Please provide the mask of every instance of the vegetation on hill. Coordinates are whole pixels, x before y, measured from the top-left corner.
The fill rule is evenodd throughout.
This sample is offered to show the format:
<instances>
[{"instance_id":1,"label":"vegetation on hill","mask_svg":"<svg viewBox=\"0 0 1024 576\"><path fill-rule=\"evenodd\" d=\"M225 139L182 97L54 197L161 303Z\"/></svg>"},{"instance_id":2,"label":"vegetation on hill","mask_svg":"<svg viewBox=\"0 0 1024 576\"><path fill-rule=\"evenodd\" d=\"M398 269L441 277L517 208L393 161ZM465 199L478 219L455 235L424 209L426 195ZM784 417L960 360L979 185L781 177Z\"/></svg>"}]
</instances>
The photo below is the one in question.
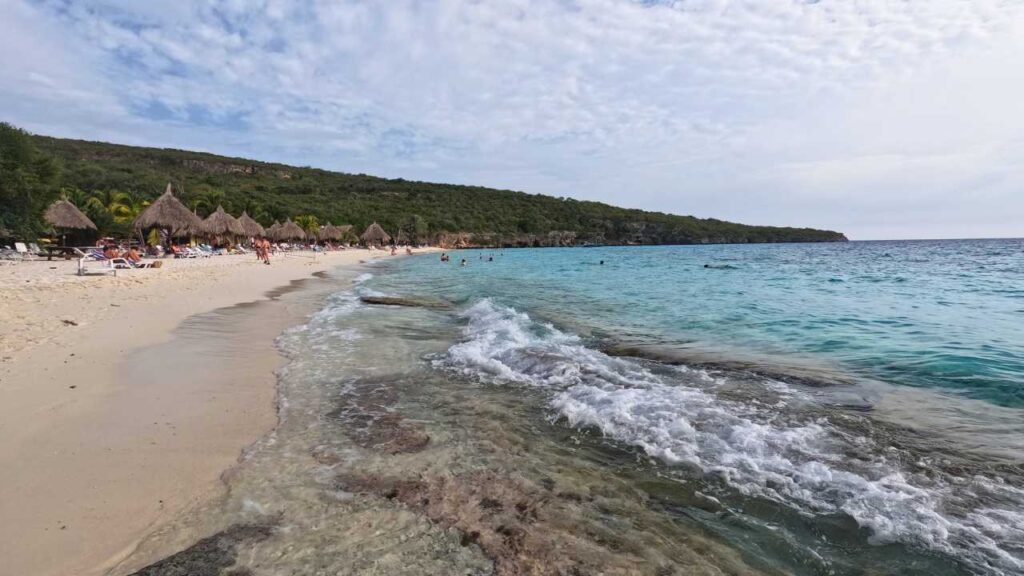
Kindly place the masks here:
<instances>
[{"instance_id":1,"label":"vegetation on hill","mask_svg":"<svg viewBox=\"0 0 1024 576\"><path fill-rule=\"evenodd\" d=\"M236 216L244 210L263 225L290 217L308 229L327 222L353 225L358 232L375 221L400 239L483 245L521 245L733 243L843 241L843 234L815 229L750 226L715 220L620 208L600 203L479 187L418 182L289 166L180 150L146 148L29 135L5 125L0 132L0 140L16 140L35 150L29 159L20 151L21 178L8 193L5 173L0 193L34 198L16 205L10 215L5 205L2 224L24 236L40 232L41 226L31 222L49 201L62 194L84 210L103 232L128 233L130 221L171 182L184 203L203 217L220 205ZM0 143L0 154L6 154L6 144Z\"/></svg>"}]
</instances>

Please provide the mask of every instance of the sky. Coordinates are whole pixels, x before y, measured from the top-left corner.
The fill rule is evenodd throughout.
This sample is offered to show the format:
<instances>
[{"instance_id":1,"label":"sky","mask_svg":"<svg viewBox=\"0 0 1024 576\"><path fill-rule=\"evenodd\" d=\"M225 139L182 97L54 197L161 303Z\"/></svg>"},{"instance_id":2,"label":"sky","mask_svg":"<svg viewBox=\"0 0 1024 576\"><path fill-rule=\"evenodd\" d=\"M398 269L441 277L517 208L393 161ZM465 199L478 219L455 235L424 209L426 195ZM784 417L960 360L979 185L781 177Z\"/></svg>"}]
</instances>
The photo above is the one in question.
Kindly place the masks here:
<instances>
[{"instance_id":1,"label":"sky","mask_svg":"<svg viewBox=\"0 0 1024 576\"><path fill-rule=\"evenodd\" d=\"M388 177L482 185L753 224L805 226L843 231L852 239L1024 237L1024 0L262 0L53 0L0 0L0 119L39 134L140 145L187 149Z\"/></svg>"}]
</instances>

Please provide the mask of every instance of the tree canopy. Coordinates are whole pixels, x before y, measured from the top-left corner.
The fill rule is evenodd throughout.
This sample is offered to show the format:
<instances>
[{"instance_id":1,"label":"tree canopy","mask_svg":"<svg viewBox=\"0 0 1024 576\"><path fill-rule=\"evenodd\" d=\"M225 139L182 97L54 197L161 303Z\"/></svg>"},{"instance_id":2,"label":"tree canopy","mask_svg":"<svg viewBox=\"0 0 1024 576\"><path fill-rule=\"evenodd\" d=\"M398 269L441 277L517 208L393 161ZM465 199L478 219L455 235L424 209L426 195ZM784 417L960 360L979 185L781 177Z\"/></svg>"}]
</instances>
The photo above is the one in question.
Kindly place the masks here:
<instances>
[{"instance_id":1,"label":"tree canopy","mask_svg":"<svg viewBox=\"0 0 1024 576\"><path fill-rule=\"evenodd\" d=\"M33 220L64 188L65 194L105 232L125 231L133 218L171 182L185 205L204 218L220 205L235 217L245 211L263 226L290 218L311 233L323 222L352 225L360 232L376 220L383 228L416 242L434 241L444 235L460 235L479 245L643 244L736 243L846 240L842 234L823 230L742 225L723 221L621 208L601 203L473 186L419 182L305 168L179 150L146 148L30 135L4 124L0 145L0 194L20 202L4 209L2 225L27 236L42 230ZM13 173L12 185L7 185L8 172Z\"/></svg>"}]
</instances>

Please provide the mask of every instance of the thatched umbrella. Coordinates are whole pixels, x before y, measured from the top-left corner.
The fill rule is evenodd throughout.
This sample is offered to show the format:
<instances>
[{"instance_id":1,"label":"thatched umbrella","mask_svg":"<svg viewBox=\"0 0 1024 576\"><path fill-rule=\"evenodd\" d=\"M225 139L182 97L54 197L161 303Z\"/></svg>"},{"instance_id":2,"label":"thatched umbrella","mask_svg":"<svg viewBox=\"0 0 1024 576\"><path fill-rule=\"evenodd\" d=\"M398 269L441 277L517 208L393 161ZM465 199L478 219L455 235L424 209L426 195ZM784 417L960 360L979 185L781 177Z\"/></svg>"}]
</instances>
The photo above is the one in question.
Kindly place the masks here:
<instances>
[{"instance_id":1,"label":"thatched umbrella","mask_svg":"<svg viewBox=\"0 0 1024 576\"><path fill-rule=\"evenodd\" d=\"M201 234L204 230L203 221L192 212L173 195L170 182L168 184L166 190L160 197L146 208L133 222L133 227L140 231L152 228L158 228L167 229L169 237L191 234Z\"/></svg>"},{"instance_id":2,"label":"thatched umbrella","mask_svg":"<svg viewBox=\"0 0 1024 576\"><path fill-rule=\"evenodd\" d=\"M282 225L277 221L275 220L273 224L265 229L265 234L267 238L273 240L278 241L278 234Z\"/></svg>"},{"instance_id":3,"label":"thatched umbrella","mask_svg":"<svg viewBox=\"0 0 1024 576\"><path fill-rule=\"evenodd\" d=\"M373 245L382 245L388 243L391 238L377 222L373 222L364 232L361 237L362 242L368 246Z\"/></svg>"},{"instance_id":4,"label":"thatched umbrella","mask_svg":"<svg viewBox=\"0 0 1024 576\"><path fill-rule=\"evenodd\" d=\"M277 235L280 240L302 240L306 238L307 234L303 229L289 219L287 219L285 223L281 225L280 229L278 230Z\"/></svg>"},{"instance_id":5,"label":"thatched umbrella","mask_svg":"<svg viewBox=\"0 0 1024 576\"><path fill-rule=\"evenodd\" d=\"M217 209L206 218L203 222L204 233L214 236L242 236L247 233L239 221L225 211L222 207L218 205Z\"/></svg>"},{"instance_id":6,"label":"thatched umbrella","mask_svg":"<svg viewBox=\"0 0 1024 576\"><path fill-rule=\"evenodd\" d=\"M265 235L266 233L265 229L256 221L249 216L244 210L242 214L238 219L238 221L241 225L244 231L244 234L249 237L260 237Z\"/></svg>"},{"instance_id":7,"label":"thatched umbrella","mask_svg":"<svg viewBox=\"0 0 1024 576\"><path fill-rule=\"evenodd\" d=\"M338 227L329 223L320 227L318 233L318 237L322 240L331 240L340 241L344 235L343 231Z\"/></svg>"},{"instance_id":8,"label":"thatched umbrella","mask_svg":"<svg viewBox=\"0 0 1024 576\"><path fill-rule=\"evenodd\" d=\"M96 225L72 203L66 199L59 199L49 206L44 213L44 217L45 221L55 228L63 230L80 229L88 229L97 230ZM64 233L61 233L62 245L64 242Z\"/></svg>"}]
</instances>

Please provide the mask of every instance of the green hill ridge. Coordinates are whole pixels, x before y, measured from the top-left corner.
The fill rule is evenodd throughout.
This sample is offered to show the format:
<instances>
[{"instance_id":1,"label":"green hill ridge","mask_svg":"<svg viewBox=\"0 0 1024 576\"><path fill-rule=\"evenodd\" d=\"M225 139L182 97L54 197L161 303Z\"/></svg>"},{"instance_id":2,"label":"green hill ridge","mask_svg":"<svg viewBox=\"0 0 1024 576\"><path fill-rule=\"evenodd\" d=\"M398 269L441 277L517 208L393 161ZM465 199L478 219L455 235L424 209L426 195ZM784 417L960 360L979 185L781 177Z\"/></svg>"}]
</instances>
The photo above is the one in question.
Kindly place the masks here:
<instances>
[{"instance_id":1,"label":"green hill ridge","mask_svg":"<svg viewBox=\"0 0 1024 576\"><path fill-rule=\"evenodd\" d=\"M140 147L30 135L6 126L28 138L38 154L37 162L53 161L59 186L73 202L94 207L86 211L104 231L127 233L127 218L171 183L182 200L202 217L220 205L236 216L244 210L263 224L295 217L308 226L318 223L351 224L359 231L376 220L390 233L421 241L484 246L542 246L596 244L683 244L846 241L842 233L816 229L742 225L724 221L621 208L596 202L472 186L409 181L257 161L189 151ZM11 230L19 226L17 222L3 222Z\"/></svg>"}]
</instances>

